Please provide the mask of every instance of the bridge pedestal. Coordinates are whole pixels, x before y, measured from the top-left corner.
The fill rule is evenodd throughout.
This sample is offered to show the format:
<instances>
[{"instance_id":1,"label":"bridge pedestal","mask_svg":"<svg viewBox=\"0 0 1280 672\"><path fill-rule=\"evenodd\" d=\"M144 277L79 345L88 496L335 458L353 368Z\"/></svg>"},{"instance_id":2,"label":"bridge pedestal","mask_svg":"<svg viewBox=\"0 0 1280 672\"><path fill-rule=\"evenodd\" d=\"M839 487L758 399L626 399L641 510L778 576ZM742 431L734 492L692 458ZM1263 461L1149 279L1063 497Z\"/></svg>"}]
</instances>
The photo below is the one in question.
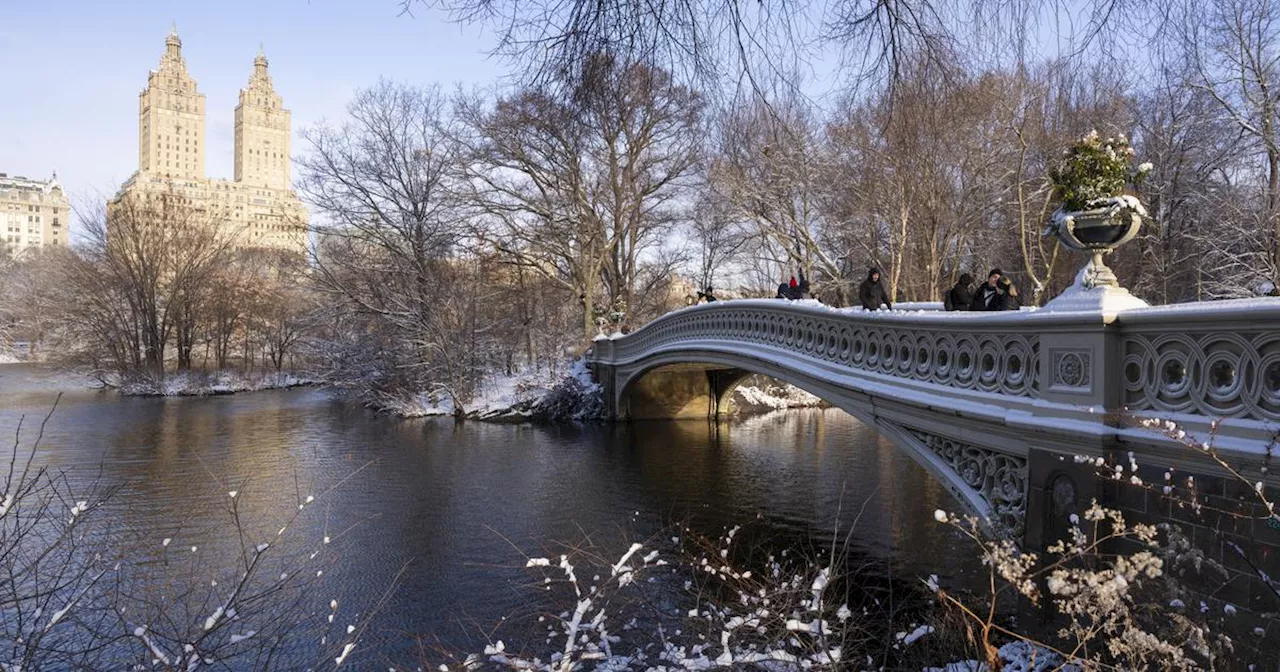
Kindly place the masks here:
<instances>
[{"instance_id":1,"label":"bridge pedestal","mask_svg":"<svg viewBox=\"0 0 1280 672\"><path fill-rule=\"evenodd\" d=\"M1031 449L1028 455L1027 501L1023 545L1026 549L1041 550L1061 539L1069 538L1069 516L1087 507L1089 502L1097 497L1097 477L1092 466L1077 463L1070 457L1045 450Z\"/></svg>"}]
</instances>

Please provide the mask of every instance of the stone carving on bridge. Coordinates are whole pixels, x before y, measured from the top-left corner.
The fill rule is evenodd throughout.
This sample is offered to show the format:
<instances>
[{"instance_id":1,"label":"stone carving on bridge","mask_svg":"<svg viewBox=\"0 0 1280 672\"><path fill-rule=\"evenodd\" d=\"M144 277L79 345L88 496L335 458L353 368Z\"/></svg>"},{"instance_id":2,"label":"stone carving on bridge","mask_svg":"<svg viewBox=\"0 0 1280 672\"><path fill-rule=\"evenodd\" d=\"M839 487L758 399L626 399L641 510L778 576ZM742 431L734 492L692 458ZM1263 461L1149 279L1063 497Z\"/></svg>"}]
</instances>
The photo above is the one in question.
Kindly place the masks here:
<instances>
[{"instance_id":1,"label":"stone carving on bridge","mask_svg":"<svg viewBox=\"0 0 1280 672\"><path fill-rule=\"evenodd\" d=\"M719 306L713 311L695 311L666 317L623 339L612 341L612 356L620 360L638 358L667 346L690 345L703 340L722 343L726 341L775 347L848 368L945 386L1022 397L1040 397L1037 380L1039 343L1037 334L1014 333L995 327L990 330L957 332L945 325L929 328L843 319L836 315L802 314L757 305L753 306Z\"/></svg>"},{"instance_id":2,"label":"stone carving on bridge","mask_svg":"<svg viewBox=\"0 0 1280 672\"><path fill-rule=\"evenodd\" d=\"M1050 353L1053 376L1051 387L1056 389L1060 388L1073 391L1088 391L1091 387L1091 354L1089 350L1079 349L1052 349Z\"/></svg>"},{"instance_id":3,"label":"stone carving on bridge","mask_svg":"<svg viewBox=\"0 0 1280 672\"><path fill-rule=\"evenodd\" d=\"M1122 371L1126 407L1133 410L1196 414L1213 417L1240 418L1280 422L1280 334L1262 324L1256 327L1199 333L1127 333L1122 341Z\"/></svg>"},{"instance_id":4,"label":"stone carving on bridge","mask_svg":"<svg viewBox=\"0 0 1280 672\"><path fill-rule=\"evenodd\" d=\"M992 522L1016 538L1020 538L1024 530L1028 473L1026 458L999 452L927 433L919 430L907 428L908 433L941 458L961 480L976 491L991 508Z\"/></svg>"}]
</instances>

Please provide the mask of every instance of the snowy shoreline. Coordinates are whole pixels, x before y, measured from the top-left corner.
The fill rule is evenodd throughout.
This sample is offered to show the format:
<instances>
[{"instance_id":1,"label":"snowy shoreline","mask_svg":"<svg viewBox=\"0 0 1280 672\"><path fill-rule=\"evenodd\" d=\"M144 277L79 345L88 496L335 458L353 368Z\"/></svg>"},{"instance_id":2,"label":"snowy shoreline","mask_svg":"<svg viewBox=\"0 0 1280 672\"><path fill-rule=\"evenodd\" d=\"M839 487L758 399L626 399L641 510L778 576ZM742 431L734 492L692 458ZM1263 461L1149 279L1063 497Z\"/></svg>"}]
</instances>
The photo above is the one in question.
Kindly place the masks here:
<instances>
[{"instance_id":1,"label":"snowy shoreline","mask_svg":"<svg viewBox=\"0 0 1280 672\"><path fill-rule=\"evenodd\" d=\"M120 382L117 387L120 396L137 397L189 397L222 396L250 392L288 389L321 385L322 381L291 373L269 374L261 376L247 376L237 373L220 372L211 374L197 373L178 373L167 375L161 380L138 378Z\"/></svg>"},{"instance_id":2,"label":"snowy shoreline","mask_svg":"<svg viewBox=\"0 0 1280 672\"><path fill-rule=\"evenodd\" d=\"M378 406L378 410L403 418L448 417L494 423L605 421L603 390L592 378L585 362L580 360L571 366L567 376L555 383L544 377L524 375L492 376L483 382L475 398L458 413L450 398L443 395L418 394L408 399L388 401ZM762 377L754 377L733 390L734 417L750 417L794 409L823 408L829 405L818 397L793 386Z\"/></svg>"},{"instance_id":3,"label":"snowy shoreline","mask_svg":"<svg viewBox=\"0 0 1280 672\"><path fill-rule=\"evenodd\" d=\"M605 422L606 416L602 388L594 382L584 361L578 360L558 380L551 376L522 374L489 376L481 385L476 397L458 414L446 395L422 393L405 398L363 402L373 410L403 419L451 417L488 423L510 423ZM325 387L344 392L321 379L296 373L249 375L233 372L173 372L158 380L143 375L125 379L112 375L103 380L82 379L73 385L112 389L121 396L141 398L208 397L307 387ZM828 405L817 397L793 386L762 377L751 377L733 390L734 418L746 418L795 409L823 408ZM22 365L30 363L0 361L0 365Z\"/></svg>"}]
</instances>

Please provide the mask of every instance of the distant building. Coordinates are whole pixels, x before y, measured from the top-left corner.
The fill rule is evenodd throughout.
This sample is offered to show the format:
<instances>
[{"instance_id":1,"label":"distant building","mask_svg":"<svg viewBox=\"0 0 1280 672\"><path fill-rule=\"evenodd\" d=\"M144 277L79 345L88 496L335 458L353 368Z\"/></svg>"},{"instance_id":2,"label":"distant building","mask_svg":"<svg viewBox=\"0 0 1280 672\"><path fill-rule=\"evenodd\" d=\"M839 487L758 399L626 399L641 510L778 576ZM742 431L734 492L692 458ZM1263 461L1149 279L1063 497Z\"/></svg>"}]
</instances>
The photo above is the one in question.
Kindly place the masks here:
<instances>
[{"instance_id":1,"label":"distant building","mask_svg":"<svg viewBox=\"0 0 1280 672\"><path fill-rule=\"evenodd\" d=\"M264 248L305 253L307 244L307 211L290 184L290 113L273 87L265 55L258 53L247 87L241 89L235 113L234 180L211 178L205 176L205 96L199 92L181 54L181 41L174 29L167 38L159 69L150 72L147 87L139 94L139 170L126 181L108 206L108 228L112 214L125 199L138 199L143 203L171 195L219 226L225 235L234 237L237 248Z\"/></svg>"},{"instance_id":2,"label":"distant building","mask_svg":"<svg viewBox=\"0 0 1280 672\"><path fill-rule=\"evenodd\" d=\"M10 176L0 172L0 254L16 255L28 249L50 246L66 246L68 242L69 207L67 199L55 176L47 181L34 180L19 176Z\"/></svg>"}]
</instances>

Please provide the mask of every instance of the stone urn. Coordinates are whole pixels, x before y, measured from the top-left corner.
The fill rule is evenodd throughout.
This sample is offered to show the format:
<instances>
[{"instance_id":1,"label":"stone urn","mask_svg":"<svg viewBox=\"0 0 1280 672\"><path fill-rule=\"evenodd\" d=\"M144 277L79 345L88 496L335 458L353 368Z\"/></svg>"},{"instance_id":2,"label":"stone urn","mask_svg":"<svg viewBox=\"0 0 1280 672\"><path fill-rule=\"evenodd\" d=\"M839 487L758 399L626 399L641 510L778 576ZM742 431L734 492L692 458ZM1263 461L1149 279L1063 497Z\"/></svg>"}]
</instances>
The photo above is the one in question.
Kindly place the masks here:
<instances>
[{"instance_id":1,"label":"stone urn","mask_svg":"<svg viewBox=\"0 0 1280 672\"><path fill-rule=\"evenodd\" d=\"M1115 310L1148 305L1121 288L1113 271L1104 263L1103 256L1136 237L1147 214L1145 208L1137 198L1126 195L1091 201L1088 209L1077 211L1056 211L1045 233L1054 235L1069 249L1090 255L1090 260L1080 272L1071 288L1044 307L1053 310Z\"/></svg>"}]
</instances>

